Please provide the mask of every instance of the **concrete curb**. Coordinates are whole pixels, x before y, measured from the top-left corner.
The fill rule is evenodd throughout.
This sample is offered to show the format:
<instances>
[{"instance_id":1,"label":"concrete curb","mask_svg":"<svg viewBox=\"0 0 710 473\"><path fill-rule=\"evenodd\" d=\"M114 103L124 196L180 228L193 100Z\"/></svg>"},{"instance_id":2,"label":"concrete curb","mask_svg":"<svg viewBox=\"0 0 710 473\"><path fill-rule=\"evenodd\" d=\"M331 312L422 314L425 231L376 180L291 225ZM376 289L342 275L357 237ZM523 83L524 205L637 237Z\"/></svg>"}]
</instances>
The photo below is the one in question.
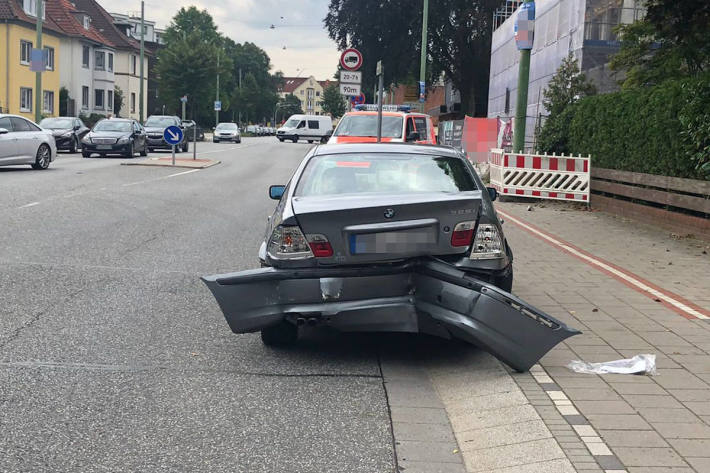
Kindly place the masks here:
<instances>
[{"instance_id":1,"label":"concrete curb","mask_svg":"<svg viewBox=\"0 0 710 473\"><path fill-rule=\"evenodd\" d=\"M221 163L219 160L197 159L196 160L183 158L176 158L174 167L172 164L172 157L161 157L159 158L151 158L135 161L125 161L121 163L121 165L132 166L149 166L182 168L199 169L205 169Z\"/></svg>"}]
</instances>

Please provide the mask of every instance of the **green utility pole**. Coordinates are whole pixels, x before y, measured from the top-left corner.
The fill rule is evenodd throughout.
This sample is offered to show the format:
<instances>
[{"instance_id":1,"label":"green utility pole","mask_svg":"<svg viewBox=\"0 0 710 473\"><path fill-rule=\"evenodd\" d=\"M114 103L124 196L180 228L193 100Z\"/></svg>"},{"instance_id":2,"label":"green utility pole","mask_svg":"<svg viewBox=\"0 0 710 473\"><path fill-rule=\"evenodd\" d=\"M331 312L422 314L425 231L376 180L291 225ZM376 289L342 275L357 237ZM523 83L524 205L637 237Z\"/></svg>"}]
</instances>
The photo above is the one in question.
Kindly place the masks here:
<instances>
[{"instance_id":1,"label":"green utility pole","mask_svg":"<svg viewBox=\"0 0 710 473\"><path fill-rule=\"evenodd\" d=\"M427 57L427 49L428 17L428 8L429 2L428 0L424 0L423 8L422 41L421 51L420 74L420 82L425 82L426 69ZM420 110L424 113L425 104L423 101L420 105Z\"/></svg>"},{"instance_id":2,"label":"green utility pole","mask_svg":"<svg viewBox=\"0 0 710 473\"><path fill-rule=\"evenodd\" d=\"M35 122L37 123L41 122L42 114L43 97L42 90L42 76L40 71L36 71L36 82L35 87L36 91L35 102ZM44 1L40 0L37 3L36 40L36 49L42 51L42 25L44 13Z\"/></svg>"},{"instance_id":3,"label":"green utility pole","mask_svg":"<svg viewBox=\"0 0 710 473\"><path fill-rule=\"evenodd\" d=\"M140 123L142 124L144 121L144 57L145 53L144 42L145 27L144 18L144 1L142 0L141 3L141 25L140 48L140 78L139 101L139 106L140 108L139 113Z\"/></svg>"},{"instance_id":4,"label":"green utility pole","mask_svg":"<svg viewBox=\"0 0 710 473\"><path fill-rule=\"evenodd\" d=\"M516 105L516 109L513 132L513 152L519 153L524 150L526 130L526 117L528 97L530 63L531 49L521 49L520 54L519 75ZM533 3L533 0L525 0L524 3Z\"/></svg>"},{"instance_id":5,"label":"green utility pole","mask_svg":"<svg viewBox=\"0 0 710 473\"><path fill-rule=\"evenodd\" d=\"M216 101L219 101L220 76L220 52L218 49L217 54L217 66L216 89ZM219 123L219 111L215 109L215 128Z\"/></svg>"}]
</instances>

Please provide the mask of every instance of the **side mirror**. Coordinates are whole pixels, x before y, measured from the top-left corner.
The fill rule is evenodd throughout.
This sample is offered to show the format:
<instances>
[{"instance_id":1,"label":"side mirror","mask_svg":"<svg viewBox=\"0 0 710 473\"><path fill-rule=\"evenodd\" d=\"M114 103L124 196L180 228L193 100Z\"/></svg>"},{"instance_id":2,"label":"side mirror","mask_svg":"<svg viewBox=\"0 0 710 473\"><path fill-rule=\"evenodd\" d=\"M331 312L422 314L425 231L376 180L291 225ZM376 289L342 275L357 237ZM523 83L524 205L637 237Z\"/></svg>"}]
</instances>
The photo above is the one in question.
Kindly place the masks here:
<instances>
[{"instance_id":1,"label":"side mirror","mask_svg":"<svg viewBox=\"0 0 710 473\"><path fill-rule=\"evenodd\" d=\"M497 189L496 189L492 187L488 187L487 190L490 197L491 201L495 201L497 199L498 195Z\"/></svg>"},{"instance_id":2,"label":"side mirror","mask_svg":"<svg viewBox=\"0 0 710 473\"><path fill-rule=\"evenodd\" d=\"M407 142L419 141L420 140L420 136L418 132L414 131L409 134L406 139Z\"/></svg>"},{"instance_id":3,"label":"side mirror","mask_svg":"<svg viewBox=\"0 0 710 473\"><path fill-rule=\"evenodd\" d=\"M0 128L0 135L7 134L9 133L9 130L5 128Z\"/></svg>"},{"instance_id":4,"label":"side mirror","mask_svg":"<svg viewBox=\"0 0 710 473\"><path fill-rule=\"evenodd\" d=\"M75 132L76 131L80 130L81 126L77 125L76 124L73 128Z\"/></svg>"},{"instance_id":5,"label":"side mirror","mask_svg":"<svg viewBox=\"0 0 710 473\"><path fill-rule=\"evenodd\" d=\"M269 197L274 200L280 200L282 197L285 191L285 186L283 185L272 185L269 189Z\"/></svg>"}]
</instances>

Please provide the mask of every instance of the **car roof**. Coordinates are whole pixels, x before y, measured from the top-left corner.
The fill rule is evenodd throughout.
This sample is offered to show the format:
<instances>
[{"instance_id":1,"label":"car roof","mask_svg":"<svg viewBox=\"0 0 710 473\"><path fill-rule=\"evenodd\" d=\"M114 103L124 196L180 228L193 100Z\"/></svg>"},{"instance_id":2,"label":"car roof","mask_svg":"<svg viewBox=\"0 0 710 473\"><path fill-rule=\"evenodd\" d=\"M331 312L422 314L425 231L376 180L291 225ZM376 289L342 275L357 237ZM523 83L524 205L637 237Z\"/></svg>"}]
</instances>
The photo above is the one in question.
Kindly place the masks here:
<instances>
[{"instance_id":1,"label":"car roof","mask_svg":"<svg viewBox=\"0 0 710 473\"><path fill-rule=\"evenodd\" d=\"M384 116L422 116L426 117L429 115L422 113L418 112L390 111L383 111L382 114ZM365 110L367 111L355 111L347 112L344 116L351 115L376 115L379 113L376 111Z\"/></svg>"},{"instance_id":2,"label":"car roof","mask_svg":"<svg viewBox=\"0 0 710 473\"><path fill-rule=\"evenodd\" d=\"M132 122L137 120L130 118L102 118L102 119L98 121L102 121L106 120L115 122L117 121L128 122Z\"/></svg>"},{"instance_id":3,"label":"car roof","mask_svg":"<svg viewBox=\"0 0 710 473\"><path fill-rule=\"evenodd\" d=\"M402 143L391 143L355 143L319 145L314 149L313 156L340 154L367 153L410 154L422 154L436 156L446 156L459 157L459 151L449 146L420 144Z\"/></svg>"}]
</instances>

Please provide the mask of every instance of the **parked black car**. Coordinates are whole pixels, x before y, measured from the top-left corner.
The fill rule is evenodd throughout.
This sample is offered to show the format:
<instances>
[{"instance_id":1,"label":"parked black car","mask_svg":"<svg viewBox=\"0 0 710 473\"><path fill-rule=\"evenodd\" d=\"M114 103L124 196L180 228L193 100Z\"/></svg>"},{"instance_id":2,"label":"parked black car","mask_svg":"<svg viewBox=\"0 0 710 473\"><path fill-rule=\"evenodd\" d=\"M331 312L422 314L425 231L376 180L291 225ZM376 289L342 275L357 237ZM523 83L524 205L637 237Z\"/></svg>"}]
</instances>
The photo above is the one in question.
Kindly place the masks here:
<instances>
[{"instance_id":1,"label":"parked black car","mask_svg":"<svg viewBox=\"0 0 710 473\"><path fill-rule=\"evenodd\" d=\"M87 158L96 153L103 157L110 154L115 155L121 155L128 158L133 158L138 151L141 156L147 156L148 148L145 130L140 123L132 119L103 119L96 123L91 131L86 135L82 141L82 153L83 157Z\"/></svg>"},{"instance_id":2,"label":"parked black car","mask_svg":"<svg viewBox=\"0 0 710 473\"><path fill-rule=\"evenodd\" d=\"M147 137L148 148L151 152L156 149L164 149L171 150L172 146L165 141L163 137L165 129L171 126L176 126L183 129L185 137L182 143L177 147L183 152L189 151L189 135L185 133L185 129L179 117L175 116L155 115L151 115L145 122L145 126Z\"/></svg>"},{"instance_id":3,"label":"parked black car","mask_svg":"<svg viewBox=\"0 0 710 473\"><path fill-rule=\"evenodd\" d=\"M196 139L198 141L204 141L205 138L204 131L194 120L183 120L182 124L185 135L185 139L188 141L194 141L194 134L195 126L197 134Z\"/></svg>"},{"instance_id":4,"label":"parked black car","mask_svg":"<svg viewBox=\"0 0 710 473\"><path fill-rule=\"evenodd\" d=\"M54 117L44 119L38 124L42 128L51 131L56 143L57 150L67 150L71 153L75 153L81 148L81 141L90 130L83 122L82 120L76 117Z\"/></svg>"}]
</instances>

